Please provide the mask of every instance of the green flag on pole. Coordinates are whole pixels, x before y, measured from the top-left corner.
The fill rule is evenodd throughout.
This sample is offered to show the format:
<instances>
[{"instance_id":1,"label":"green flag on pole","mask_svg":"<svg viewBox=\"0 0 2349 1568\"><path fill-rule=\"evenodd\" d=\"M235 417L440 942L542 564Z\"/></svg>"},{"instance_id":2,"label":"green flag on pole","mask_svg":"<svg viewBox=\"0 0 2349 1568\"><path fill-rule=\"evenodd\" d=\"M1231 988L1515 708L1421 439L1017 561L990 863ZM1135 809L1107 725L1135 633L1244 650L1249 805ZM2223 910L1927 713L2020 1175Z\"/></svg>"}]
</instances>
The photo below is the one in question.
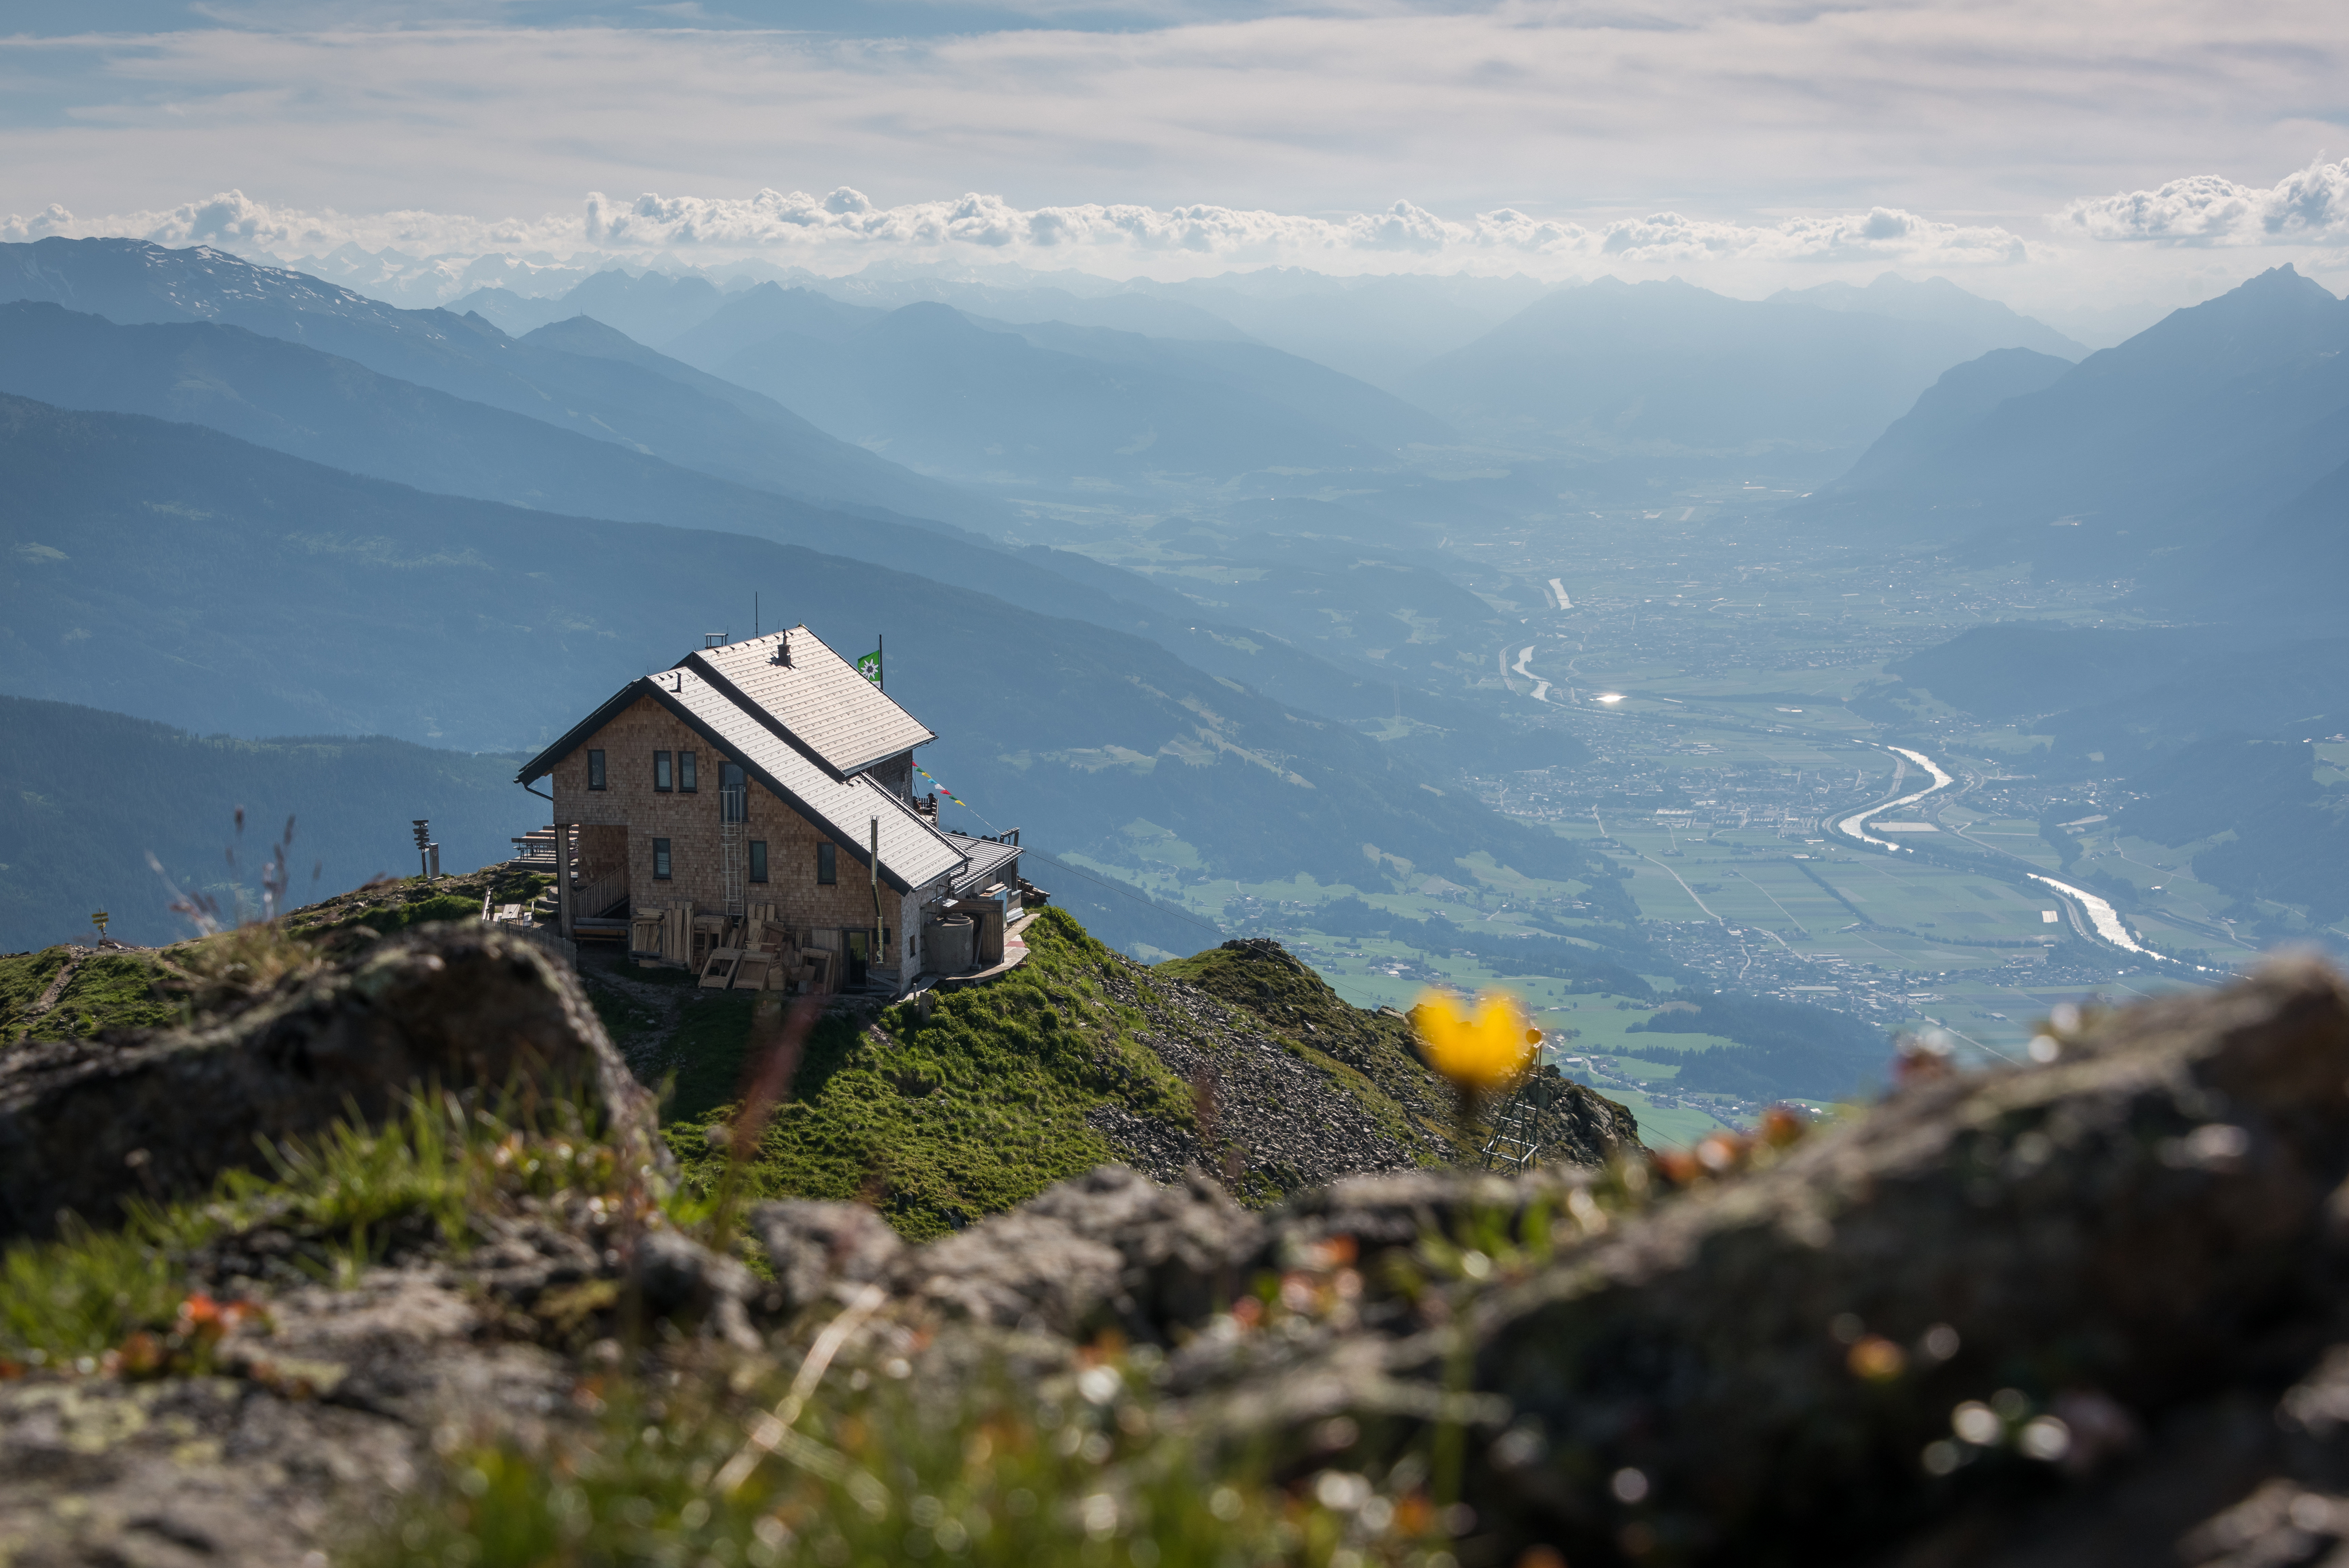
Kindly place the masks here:
<instances>
[{"instance_id":1,"label":"green flag on pole","mask_svg":"<svg viewBox=\"0 0 2349 1568\"><path fill-rule=\"evenodd\" d=\"M855 667L865 679L876 684L881 682L883 676L882 661L883 658L881 650L877 648L874 651L855 659Z\"/></svg>"}]
</instances>

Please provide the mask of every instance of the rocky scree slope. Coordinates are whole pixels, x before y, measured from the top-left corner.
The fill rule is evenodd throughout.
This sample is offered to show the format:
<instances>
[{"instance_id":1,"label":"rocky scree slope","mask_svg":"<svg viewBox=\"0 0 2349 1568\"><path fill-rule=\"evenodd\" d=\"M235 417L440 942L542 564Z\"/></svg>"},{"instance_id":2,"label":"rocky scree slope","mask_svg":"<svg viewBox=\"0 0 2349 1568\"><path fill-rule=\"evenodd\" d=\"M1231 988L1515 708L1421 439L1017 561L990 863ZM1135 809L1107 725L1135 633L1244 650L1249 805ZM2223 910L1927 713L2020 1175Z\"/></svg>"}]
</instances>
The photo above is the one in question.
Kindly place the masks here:
<instances>
[{"instance_id":1,"label":"rocky scree slope","mask_svg":"<svg viewBox=\"0 0 2349 1568\"><path fill-rule=\"evenodd\" d=\"M1428 1138L1437 1139L1455 1161L1457 1124L1448 1090L1432 1089L1410 1020L1389 1010L1365 1011L1346 1004L1319 974L1268 937L1229 940L1217 949L1157 965L1157 973L1179 979L1244 1015L1251 1016L1301 1059L1334 1064L1333 1076L1367 1082L1373 1091L1404 1108ZM1602 1168L1619 1158L1646 1157L1630 1110L1547 1069L1530 1095L1544 1162ZM1320 1185L1345 1172L1328 1168L1302 1185Z\"/></svg>"}]
</instances>

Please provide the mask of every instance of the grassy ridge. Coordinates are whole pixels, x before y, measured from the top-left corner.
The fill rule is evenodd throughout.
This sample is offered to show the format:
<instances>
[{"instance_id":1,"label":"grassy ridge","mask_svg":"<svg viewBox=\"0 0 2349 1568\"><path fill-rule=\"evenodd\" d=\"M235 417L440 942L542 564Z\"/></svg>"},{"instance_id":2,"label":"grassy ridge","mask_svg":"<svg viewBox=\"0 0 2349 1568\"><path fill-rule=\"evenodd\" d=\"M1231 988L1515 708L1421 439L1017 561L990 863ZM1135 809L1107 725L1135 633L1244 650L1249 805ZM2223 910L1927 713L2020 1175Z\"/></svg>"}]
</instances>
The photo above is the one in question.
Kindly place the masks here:
<instances>
[{"instance_id":1,"label":"grassy ridge","mask_svg":"<svg viewBox=\"0 0 2349 1568\"><path fill-rule=\"evenodd\" d=\"M1164 1125L1196 1131L1190 1091L1138 1037L1144 1020L1110 997L1102 975L1122 961L1062 911L1049 909L1028 928L1029 960L990 985L935 996L926 1024L905 1003L885 1009L870 1027L834 1013L810 1031L786 1101L767 1126L748 1175L757 1195L870 1199L909 1238L935 1237L1120 1155L1085 1114L1112 1104ZM752 999L731 995L692 1009L670 1042L674 1081L669 1140L690 1185L714 1189L726 1159L710 1132L730 1121L753 1054Z\"/></svg>"},{"instance_id":2,"label":"grassy ridge","mask_svg":"<svg viewBox=\"0 0 2349 1568\"><path fill-rule=\"evenodd\" d=\"M989 985L931 996L926 1018L903 1002L867 1015L834 1011L808 1030L781 1103L743 1168L749 1195L871 1200L908 1238L937 1237L1101 1164L1133 1158L1104 1127L1137 1125L1213 1162L1225 1138L1203 1136L1193 1088L1149 1041L1169 1033L1212 1057L1228 1029L1188 1013L1181 981L1238 1011L1238 1024L1317 1070L1331 1105L1351 1104L1418 1159L1449 1158L1448 1102L1415 1054L1404 1020L1350 1007L1312 971L1270 942L1213 950L1148 971L1104 946L1063 910L1048 909L1027 929L1028 961ZM154 952L84 954L55 1006L35 1018L27 1012L72 955L64 947L0 959L0 1042L89 1036L107 1029L179 1024L308 972L349 947L433 919L471 917L485 892L500 901L530 894L541 879L493 867L461 877L378 884L295 912L278 926L253 926ZM727 1137L750 1078L781 1033L780 998L759 992L701 992L682 971L606 971L591 963L581 977L605 1025L647 1079L666 1085L667 1137L690 1192L712 1193L728 1166ZM1247 1170L1239 1184L1250 1201L1270 1201L1299 1178L1276 1168ZM1308 1102L1282 1113L1315 1116L1324 1109Z\"/></svg>"},{"instance_id":3,"label":"grassy ridge","mask_svg":"<svg viewBox=\"0 0 2349 1568\"><path fill-rule=\"evenodd\" d=\"M1174 1035L1211 1060L1225 1047L1222 1025L1192 1015L1199 992L1237 1010L1246 1030L1316 1070L1328 1102L1290 1105L1282 1113L1311 1120L1349 1106L1423 1161L1450 1158L1450 1101L1417 1058L1403 1018L1350 1008L1311 971L1270 942L1215 950L1145 971L1102 945L1063 910L1048 909L1028 928L1029 961L988 986L933 996L926 1023L909 1003L888 1006L866 1023L835 1012L808 1033L787 1093L743 1170L754 1195L868 1199L909 1238L936 1237L1102 1163L1132 1158L1103 1127L1141 1122L1208 1161L1237 1151L1247 1166L1237 1185L1247 1201L1274 1200L1296 1176L1202 1124L1193 1088L1152 1043ZM693 1187L714 1191L729 1164L728 1127L781 1022L779 1010L761 1022L755 999L731 993L688 1001L650 1069L669 1082L669 1142ZM644 1021L640 1004L590 973L589 984L607 1019L623 1027Z\"/></svg>"}]
</instances>

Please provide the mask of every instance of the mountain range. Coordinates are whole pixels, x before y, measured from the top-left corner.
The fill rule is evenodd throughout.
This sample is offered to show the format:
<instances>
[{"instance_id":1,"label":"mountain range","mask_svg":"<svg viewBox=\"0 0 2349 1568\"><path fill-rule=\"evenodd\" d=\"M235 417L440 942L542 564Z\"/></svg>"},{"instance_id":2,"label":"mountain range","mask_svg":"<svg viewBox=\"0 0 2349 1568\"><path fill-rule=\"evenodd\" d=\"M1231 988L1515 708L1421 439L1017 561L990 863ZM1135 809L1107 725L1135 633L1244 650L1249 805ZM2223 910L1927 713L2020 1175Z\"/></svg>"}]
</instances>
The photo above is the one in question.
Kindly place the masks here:
<instances>
[{"instance_id":1,"label":"mountain range","mask_svg":"<svg viewBox=\"0 0 2349 1568\"><path fill-rule=\"evenodd\" d=\"M851 642L885 625L917 663L957 658L907 620L979 644L1054 651L980 690L948 682L926 695L977 715L989 745L939 753L959 782L1087 845L1141 819L1195 841L1211 867L1341 877L1364 844L1412 862L1438 851L1430 810L1531 860L1561 851L1441 790L1445 769L1533 766L1581 754L1560 732L1503 722L1461 692L1485 680L1511 589L1445 551L1446 529L1537 519L1622 462L1733 462L1772 444L1813 462L1874 421L1881 433L1797 519L1815 527L1861 495L1891 498L1869 538L1896 547L1921 528L1903 485L2022 424L2017 407L2053 408L2084 429L2155 406L2196 418L2195 383L2250 384L2270 399L2323 385L2340 302L2282 271L2074 367L2067 339L1944 283L1828 286L1754 303L1671 284L1526 290L1522 280L1333 282L1277 273L1172 292L948 280L927 292L1024 310L1108 298L1167 304L1169 332L1146 336L1090 320L989 318L879 275L842 293L612 271L590 276L519 337L474 314L408 310L220 254L109 240L1 247L0 388L9 403L16 691L243 734L363 730L486 751L528 745L648 653L647 607L675 640L768 617L815 613ZM2090 634L1991 628L1908 678L1949 697L1972 665L2021 669L2060 753L2160 757L2220 732L2226 685ZM1518 308L1410 380L1423 404L1450 387L1473 436L1547 443L1560 453L1455 476L1421 460L1464 439L1423 406L1278 348L1265 321L1373 309L1389 287L1454 304L1453 328ZM1134 536L1147 576L1071 552L1002 543L1012 511L942 475L1076 496L1084 483L1168 486L1184 500ZM2282 560L2340 551L2340 458L2236 529ZM2237 569L2183 537L2164 562L2215 605L2290 581L2319 618L2321 573ZM464 679L451 651L471 644L488 667L533 670L534 709ZM2267 681L2275 723L2326 707L2324 681ZM2254 646L2186 635L2180 657L2249 673ZM1375 744L1350 725L1407 716L1420 739ZM1216 297L1260 305L1248 330L1216 328ZM2083 439L2068 460L2091 474L2129 456ZM2043 679L2068 660L2111 680ZM1278 782L1253 815L1226 808Z\"/></svg>"},{"instance_id":2,"label":"mountain range","mask_svg":"<svg viewBox=\"0 0 2349 1568\"><path fill-rule=\"evenodd\" d=\"M2022 315L2002 303L1974 295L1942 276L1912 281L1894 273L1883 273L1864 286L1840 281L1802 288L1785 288L1768 296L1769 302L1868 314L1939 326L1978 335L1982 339L2076 362L2087 355L2089 348L2052 327Z\"/></svg>"},{"instance_id":3,"label":"mountain range","mask_svg":"<svg viewBox=\"0 0 2349 1568\"><path fill-rule=\"evenodd\" d=\"M0 400L0 534L15 566L0 588L0 649L18 693L248 734L327 731L389 733L445 746L503 750L548 741L613 690L736 617L752 587L844 649L887 630L893 690L945 737L923 761L992 826L1029 827L1045 847L1076 848L1144 819L1195 845L1211 876L1359 877L1377 868L1371 853L1440 867L1480 847L1533 875L1570 876L1585 863L1573 845L1430 784L1408 757L1342 726L1202 672L1139 636L1035 614L960 586L735 535L565 516L421 492L305 462L207 430L125 414L70 412L13 397Z\"/></svg>"},{"instance_id":4,"label":"mountain range","mask_svg":"<svg viewBox=\"0 0 2349 1568\"><path fill-rule=\"evenodd\" d=\"M135 240L48 240L0 245L0 300L44 301L124 324L209 320L316 348L398 379L781 494L833 504L871 506L953 522L995 523L999 516L978 497L912 473L863 449L834 439L773 401L673 362L579 355L513 339L481 317L434 310L402 310L295 273L256 266L205 246L175 251Z\"/></svg>"},{"instance_id":5,"label":"mountain range","mask_svg":"<svg viewBox=\"0 0 2349 1568\"><path fill-rule=\"evenodd\" d=\"M1400 394L1410 373L1439 356L1480 338L1556 286L1520 274L1508 276L1396 275L1335 276L1292 265L1167 283L1137 278L1132 287L1210 313L1257 340Z\"/></svg>"},{"instance_id":6,"label":"mountain range","mask_svg":"<svg viewBox=\"0 0 2349 1568\"><path fill-rule=\"evenodd\" d=\"M1480 338L1427 363L1407 378L1403 389L1413 400L1481 440L1520 450L1589 452L1776 452L1825 479L1842 470L1950 366L2046 330L2015 317L2012 321L1908 318L1807 303L1736 300L1678 280L1633 284L1604 279L1545 295Z\"/></svg>"},{"instance_id":7,"label":"mountain range","mask_svg":"<svg viewBox=\"0 0 2349 1568\"><path fill-rule=\"evenodd\" d=\"M212 320L119 325L52 304L0 304L0 390L69 408L104 410L198 423L314 462L431 491L574 514L727 530L880 565L922 564L926 572L1035 611L1148 635L1208 671L1341 718L1392 711L1399 700L1387 679L1346 672L1277 639L1238 635L1198 602L1155 581L1070 552L1040 546L1014 549L943 524L904 520L891 514L832 510L714 477L631 449L378 373L352 360ZM561 348L600 357L657 356L584 317L540 331ZM1457 736L1463 716L1443 717L1416 691L1404 706ZM725 625L746 624L747 603Z\"/></svg>"},{"instance_id":8,"label":"mountain range","mask_svg":"<svg viewBox=\"0 0 2349 1568\"><path fill-rule=\"evenodd\" d=\"M1158 339L1098 327L988 322L934 302L875 313L808 292L762 285L725 306L674 345L689 362L800 411L825 430L928 473L994 484L1167 474L1228 478L1263 468L1348 469L1381 466L1403 445L1452 441L1442 422L1374 388L1278 349L1232 341Z\"/></svg>"},{"instance_id":9,"label":"mountain range","mask_svg":"<svg viewBox=\"0 0 2349 1568\"><path fill-rule=\"evenodd\" d=\"M1790 522L1906 545L1967 543L1975 555L2036 559L2070 570L2153 564L2198 579L2209 563L2205 552L2240 549L2261 524L2349 462L2349 305L2285 265L2088 357L2068 370L2008 355L1954 368L1847 473L1788 512Z\"/></svg>"},{"instance_id":10,"label":"mountain range","mask_svg":"<svg viewBox=\"0 0 2349 1568\"><path fill-rule=\"evenodd\" d=\"M829 297L877 315L914 303L936 303L993 320L1097 327L1170 339L1250 340L1249 334L1195 305L1136 291L1102 292L1102 280L1076 275L1045 275L1009 284L946 278L932 275L892 275L884 268L837 278L795 277L788 286L803 291L819 285ZM783 286L779 279L730 278L724 289L703 274L630 273L617 267L595 273L560 295L533 298L496 286L474 289L447 307L460 313L474 309L514 336L575 316L587 314L649 345L662 347L711 317L744 288Z\"/></svg>"}]
</instances>

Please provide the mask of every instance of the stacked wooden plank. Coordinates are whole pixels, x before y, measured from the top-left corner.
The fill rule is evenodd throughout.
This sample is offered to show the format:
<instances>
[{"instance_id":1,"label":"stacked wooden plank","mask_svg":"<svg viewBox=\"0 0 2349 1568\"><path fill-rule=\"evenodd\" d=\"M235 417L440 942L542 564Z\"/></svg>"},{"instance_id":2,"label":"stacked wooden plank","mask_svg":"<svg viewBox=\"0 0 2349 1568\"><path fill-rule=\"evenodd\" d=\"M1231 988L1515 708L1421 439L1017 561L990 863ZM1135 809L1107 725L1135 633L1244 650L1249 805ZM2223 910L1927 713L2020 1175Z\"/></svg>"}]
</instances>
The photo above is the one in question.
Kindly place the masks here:
<instances>
[{"instance_id":1,"label":"stacked wooden plank","mask_svg":"<svg viewBox=\"0 0 2349 1568\"><path fill-rule=\"evenodd\" d=\"M703 988L773 990L817 995L832 994L838 986L840 954L802 939L810 936L780 920L777 904L750 904L740 918L696 911L690 900L670 907L637 906L631 919L631 950L644 964L670 963L692 970Z\"/></svg>"},{"instance_id":2,"label":"stacked wooden plank","mask_svg":"<svg viewBox=\"0 0 2349 1568\"><path fill-rule=\"evenodd\" d=\"M719 917L697 916L690 900L668 907L639 905L633 909L630 925L630 950L642 964L665 962L697 969L696 933L716 929L705 923L724 924Z\"/></svg>"}]
</instances>

